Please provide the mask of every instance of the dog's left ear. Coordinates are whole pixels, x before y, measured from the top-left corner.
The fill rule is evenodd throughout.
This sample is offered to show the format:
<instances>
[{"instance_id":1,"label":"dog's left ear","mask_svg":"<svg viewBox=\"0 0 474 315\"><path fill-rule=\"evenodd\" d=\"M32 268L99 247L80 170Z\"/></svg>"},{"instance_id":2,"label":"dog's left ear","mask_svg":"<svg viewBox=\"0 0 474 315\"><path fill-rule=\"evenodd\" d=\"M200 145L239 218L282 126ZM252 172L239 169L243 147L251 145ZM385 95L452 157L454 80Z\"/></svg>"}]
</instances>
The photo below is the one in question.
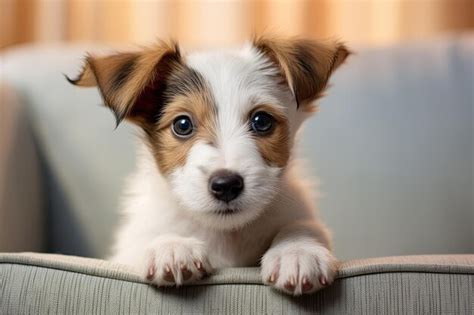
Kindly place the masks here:
<instances>
[{"instance_id":1,"label":"dog's left ear","mask_svg":"<svg viewBox=\"0 0 474 315\"><path fill-rule=\"evenodd\" d=\"M145 128L151 126L157 118L163 102L163 92L167 78L171 73L182 65L179 49L176 43L159 42L155 45L136 52L130 52L118 53L106 56L87 56L82 71L76 79L67 78L69 82L78 86L89 87L98 86L105 104L114 112L118 125L123 119L127 119Z\"/></svg>"},{"instance_id":2,"label":"dog's left ear","mask_svg":"<svg viewBox=\"0 0 474 315\"><path fill-rule=\"evenodd\" d=\"M259 37L254 40L253 45L265 55L280 68L281 74L293 93L295 97L298 107L302 107L303 110L312 110L311 102L320 97L325 88L332 73L343 63L350 53L344 44L334 41L318 41L299 39L284 39Z\"/></svg>"}]
</instances>

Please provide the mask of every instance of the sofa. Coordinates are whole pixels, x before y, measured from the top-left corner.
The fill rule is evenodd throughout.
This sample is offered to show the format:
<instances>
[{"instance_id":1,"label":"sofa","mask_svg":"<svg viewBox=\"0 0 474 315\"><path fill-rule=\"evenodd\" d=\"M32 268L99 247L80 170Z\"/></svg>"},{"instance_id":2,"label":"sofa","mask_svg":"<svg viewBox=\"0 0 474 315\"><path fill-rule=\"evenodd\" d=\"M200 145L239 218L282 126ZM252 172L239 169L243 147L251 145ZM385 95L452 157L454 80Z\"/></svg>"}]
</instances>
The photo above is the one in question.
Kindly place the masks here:
<instances>
[{"instance_id":1,"label":"sofa","mask_svg":"<svg viewBox=\"0 0 474 315\"><path fill-rule=\"evenodd\" d=\"M101 105L99 93L93 89L79 89L68 84L62 74L77 74L85 51L107 51L109 47L89 43L16 46L0 53L0 314L29 314L58 313L62 314L177 313L235 313L422 314L474 314L474 56L474 35L459 34L387 47L369 48L355 47L356 53L335 74L326 97L321 100L319 113L309 121L302 132L299 147L309 170L320 179L320 215L332 230L335 252L342 262L334 285L314 294L300 297L286 296L262 284L257 268L238 268L224 269L194 285L178 288L156 288L145 283L125 266L105 261L119 218L120 193L127 176L134 169L136 129L123 123L116 130L113 115Z\"/></svg>"}]
</instances>

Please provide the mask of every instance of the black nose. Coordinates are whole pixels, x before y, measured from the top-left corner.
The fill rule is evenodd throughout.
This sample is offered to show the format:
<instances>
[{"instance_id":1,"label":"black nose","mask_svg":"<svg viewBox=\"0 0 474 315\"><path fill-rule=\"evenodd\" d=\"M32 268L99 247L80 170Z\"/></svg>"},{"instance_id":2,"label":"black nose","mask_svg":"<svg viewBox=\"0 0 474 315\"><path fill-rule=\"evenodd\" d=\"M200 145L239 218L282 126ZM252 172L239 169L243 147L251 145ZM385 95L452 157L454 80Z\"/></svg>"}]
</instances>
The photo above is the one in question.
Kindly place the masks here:
<instances>
[{"instance_id":1,"label":"black nose","mask_svg":"<svg viewBox=\"0 0 474 315\"><path fill-rule=\"evenodd\" d=\"M238 174L227 170L219 170L214 173L210 179L209 184L209 189L213 196L218 199L223 201L228 202L238 197L242 191L244 187L244 181L242 177Z\"/></svg>"}]
</instances>

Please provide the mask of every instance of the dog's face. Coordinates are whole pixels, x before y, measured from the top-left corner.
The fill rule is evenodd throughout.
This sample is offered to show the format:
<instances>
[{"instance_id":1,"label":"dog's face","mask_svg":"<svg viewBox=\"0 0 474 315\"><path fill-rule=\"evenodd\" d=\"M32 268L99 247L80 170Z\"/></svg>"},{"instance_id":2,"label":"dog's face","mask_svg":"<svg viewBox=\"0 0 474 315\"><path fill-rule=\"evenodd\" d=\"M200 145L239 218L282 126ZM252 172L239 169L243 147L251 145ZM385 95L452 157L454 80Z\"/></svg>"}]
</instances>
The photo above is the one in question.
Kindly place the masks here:
<instances>
[{"instance_id":1,"label":"dog's face","mask_svg":"<svg viewBox=\"0 0 474 315\"><path fill-rule=\"evenodd\" d=\"M220 229L235 229L257 218L278 192L280 178L289 160L295 134L304 118L315 109L312 104L325 88L330 75L347 57L349 51L339 43L323 43L301 40L280 40L258 39L240 51L201 53L182 56L177 46L164 43L133 53L124 53L101 57L88 56L84 69L76 80L69 80L74 84L82 86L98 86L106 105L114 111L118 123L125 118L140 126L143 130L160 172L164 175L175 198L183 210L193 214L196 219L209 226Z\"/></svg>"}]
</instances>

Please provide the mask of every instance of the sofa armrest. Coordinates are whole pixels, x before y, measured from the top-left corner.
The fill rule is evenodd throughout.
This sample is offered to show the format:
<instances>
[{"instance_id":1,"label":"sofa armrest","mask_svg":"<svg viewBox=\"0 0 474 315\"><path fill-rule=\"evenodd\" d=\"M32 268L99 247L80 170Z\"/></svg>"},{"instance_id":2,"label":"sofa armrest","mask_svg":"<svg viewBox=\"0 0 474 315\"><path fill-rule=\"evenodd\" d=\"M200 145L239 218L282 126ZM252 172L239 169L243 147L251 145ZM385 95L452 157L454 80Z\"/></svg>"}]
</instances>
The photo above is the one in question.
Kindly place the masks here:
<instances>
[{"instance_id":1,"label":"sofa armrest","mask_svg":"<svg viewBox=\"0 0 474 315\"><path fill-rule=\"evenodd\" d=\"M259 268L231 268L216 270L215 274L198 282L178 288L157 288L148 284L128 267L101 260L80 257L31 253L16 254L0 254L0 314L46 313L73 314L234 314L474 314L474 255L433 255L377 258L349 261L342 263L334 284L314 294L297 297L282 294L262 284Z\"/></svg>"},{"instance_id":2,"label":"sofa armrest","mask_svg":"<svg viewBox=\"0 0 474 315\"><path fill-rule=\"evenodd\" d=\"M39 160L35 149L35 145L29 122L23 105L17 93L4 82L0 82L0 251L42 251L44 243L44 221Z\"/></svg>"}]
</instances>

